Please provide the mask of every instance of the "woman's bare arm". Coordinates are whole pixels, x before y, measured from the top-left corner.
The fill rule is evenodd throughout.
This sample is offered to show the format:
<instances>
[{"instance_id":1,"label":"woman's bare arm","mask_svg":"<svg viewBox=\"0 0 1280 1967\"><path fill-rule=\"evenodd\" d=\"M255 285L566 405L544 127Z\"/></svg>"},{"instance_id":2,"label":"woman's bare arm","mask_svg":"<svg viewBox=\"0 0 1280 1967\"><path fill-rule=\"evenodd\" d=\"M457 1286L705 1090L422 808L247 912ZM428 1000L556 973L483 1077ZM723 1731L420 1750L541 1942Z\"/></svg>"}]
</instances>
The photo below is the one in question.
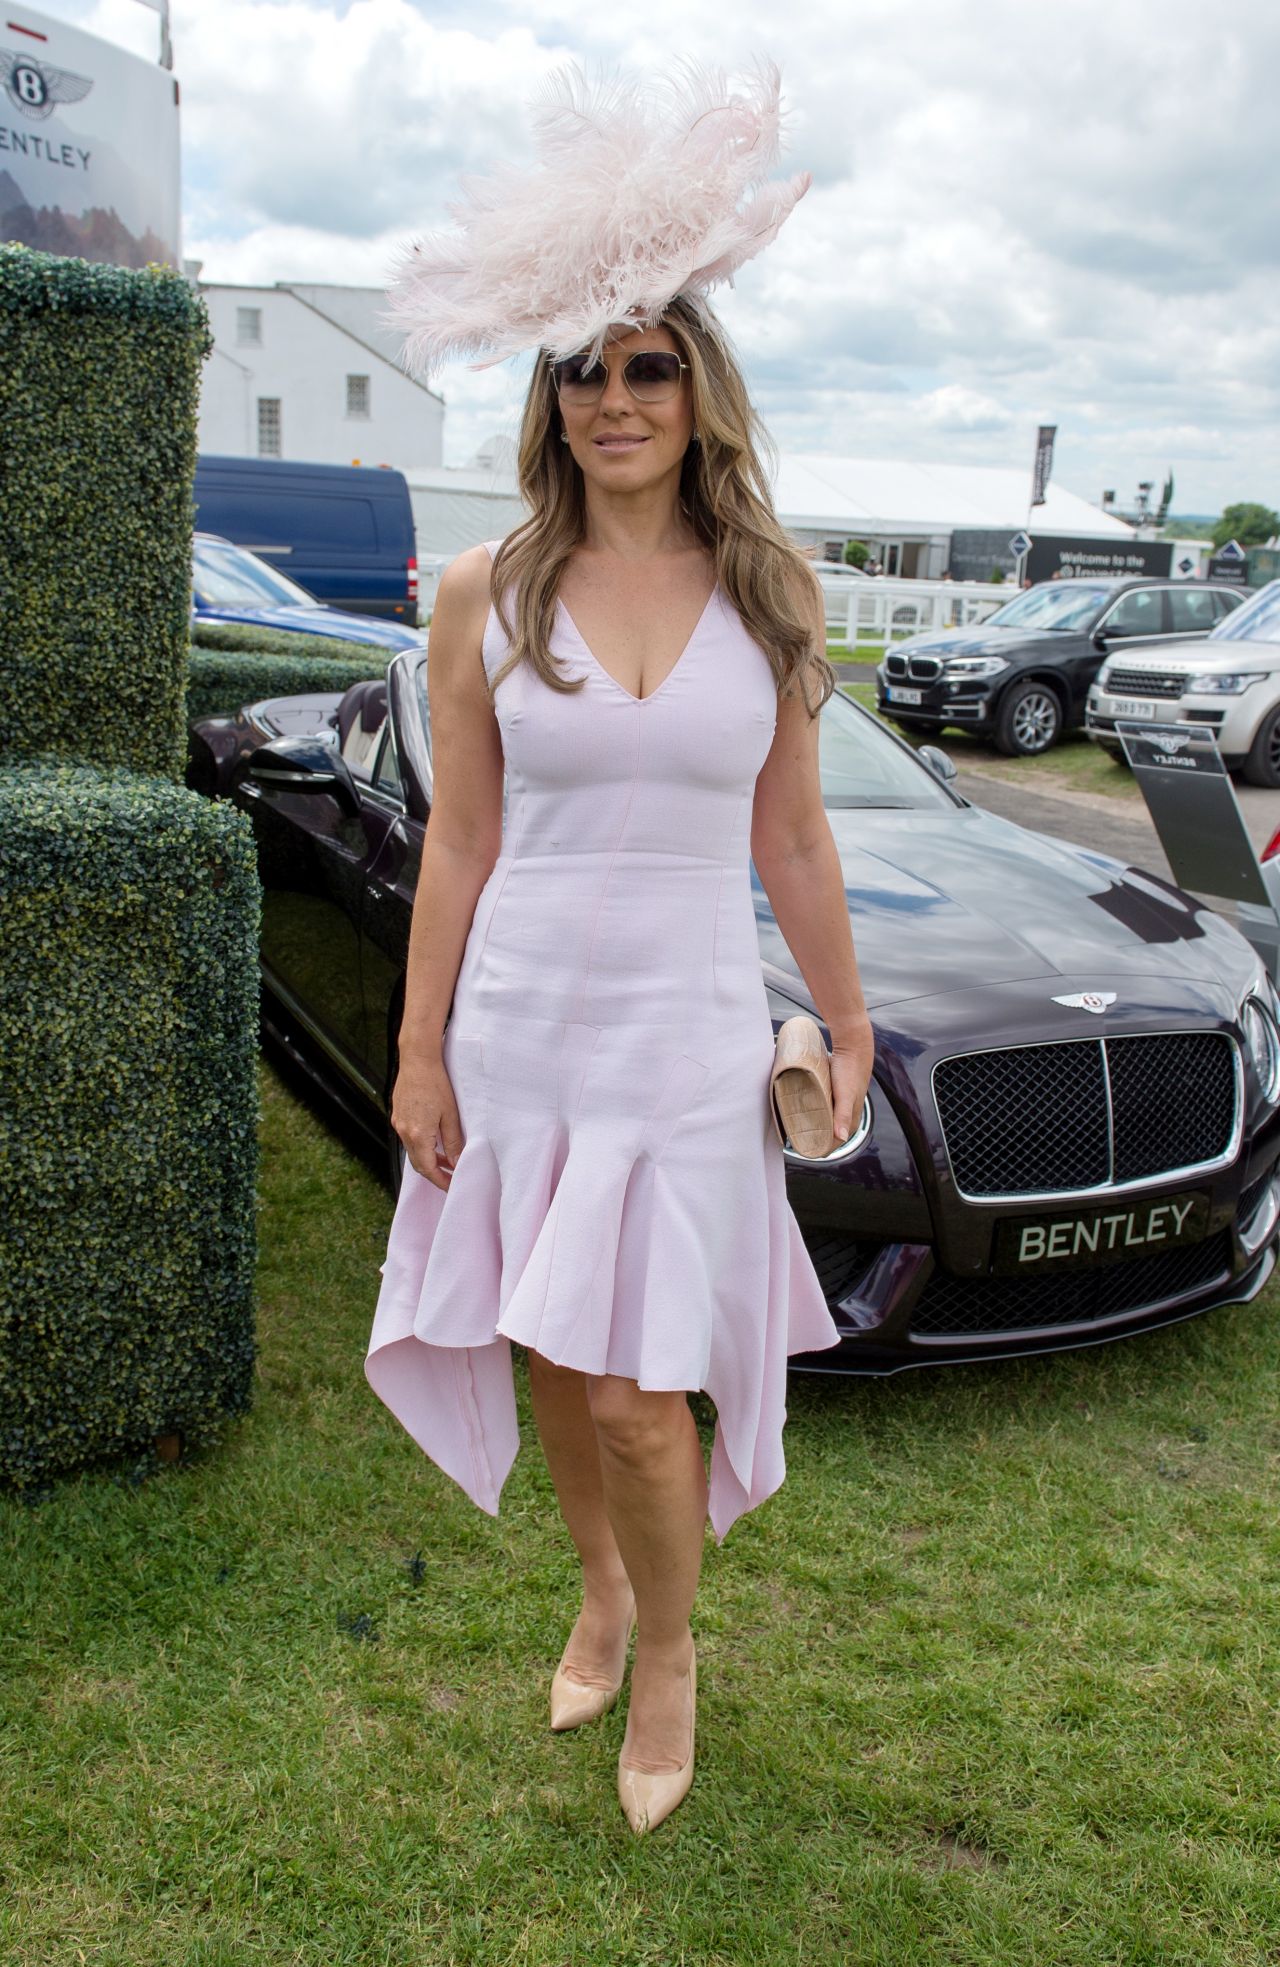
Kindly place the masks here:
<instances>
[{"instance_id":1,"label":"woman's bare arm","mask_svg":"<svg viewBox=\"0 0 1280 1967\"><path fill-rule=\"evenodd\" d=\"M501 848L503 759L499 729L487 690L481 647L490 598L490 554L482 544L458 554L440 576L429 631L427 676L432 748L433 794L412 913L404 1011L399 1036L399 1067L393 1095L392 1123L417 1171L444 1189L463 1140L455 1100L442 1059L443 1033L476 903Z\"/></svg>"},{"instance_id":2,"label":"woman's bare arm","mask_svg":"<svg viewBox=\"0 0 1280 1967\"><path fill-rule=\"evenodd\" d=\"M860 1113L871 1076L875 1044L858 973L843 873L822 797L819 764L819 716L810 717L797 686L795 696L778 698L778 717L773 743L756 782L751 831L751 854L779 927L831 1035L833 1091L837 1137L846 1139ZM813 600L815 647L825 649L825 605L815 578Z\"/></svg>"}]
</instances>

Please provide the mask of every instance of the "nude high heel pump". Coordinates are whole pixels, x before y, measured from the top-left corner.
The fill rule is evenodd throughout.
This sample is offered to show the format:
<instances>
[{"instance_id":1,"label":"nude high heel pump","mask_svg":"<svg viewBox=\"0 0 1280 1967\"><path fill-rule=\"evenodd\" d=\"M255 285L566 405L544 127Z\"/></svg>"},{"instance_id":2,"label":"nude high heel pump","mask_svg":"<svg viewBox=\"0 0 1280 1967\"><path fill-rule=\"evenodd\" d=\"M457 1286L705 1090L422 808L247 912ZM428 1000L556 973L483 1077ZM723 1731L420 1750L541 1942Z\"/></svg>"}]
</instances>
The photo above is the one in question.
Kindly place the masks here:
<instances>
[{"instance_id":1,"label":"nude high heel pump","mask_svg":"<svg viewBox=\"0 0 1280 1967\"><path fill-rule=\"evenodd\" d=\"M629 1768L625 1762L626 1738L619 1755L617 1781L619 1799L633 1831L643 1833L652 1829L673 1811L688 1792L693 1778L696 1705L696 1653L692 1651L687 1675L690 1695L690 1724L688 1757L678 1770L652 1773Z\"/></svg>"},{"instance_id":2,"label":"nude high heel pump","mask_svg":"<svg viewBox=\"0 0 1280 1967\"><path fill-rule=\"evenodd\" d=\"M550 1717L552 1730L558 1731L569 1730L598 1717L611 1709L616 1700L625 1676L626 1649L637 1621L634 1605L623 1644L623 1665L616 1683L607 1687L591 1687L569 1678L564 1671L565 1659L563 1655L553 1677L550 1693Z\"/></svg>"}]
</instances>

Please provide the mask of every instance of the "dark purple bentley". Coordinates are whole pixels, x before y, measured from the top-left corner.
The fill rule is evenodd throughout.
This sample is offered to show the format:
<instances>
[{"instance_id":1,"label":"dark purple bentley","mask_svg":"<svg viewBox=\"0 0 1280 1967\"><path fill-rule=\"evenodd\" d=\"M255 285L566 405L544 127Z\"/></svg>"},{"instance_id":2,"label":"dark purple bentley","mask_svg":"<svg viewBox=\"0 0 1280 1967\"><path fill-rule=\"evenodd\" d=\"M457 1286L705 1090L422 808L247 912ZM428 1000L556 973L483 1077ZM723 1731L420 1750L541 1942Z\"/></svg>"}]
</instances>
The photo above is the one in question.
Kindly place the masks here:
<instances>
[{"instance_id":1,"label":"dark purple bentley","mask_svg":"<svg viewBox=\"0 0 1280 1967\"><path fill-rule=\"evenodd\" d=\"M840 693L822 712L821 775L842 860L860 969L877 1039L874 1080L855 1136L819 1164L787 1155L789 1193L844 1343L792 1362L799 1370L885 1372L907 1366L1059 1349L1111 1339L1255 1296L1274 1267L1280 1202L1280 1003L1253 948L1218 915L1154 875L991 816L953 790L951 762L927 745L918 752ZM391 659L386 676L335 695L290 696L192 724L188 783L252 814L264 892L261 961L265 1026L386 1150L397 1187L404 1151L388 1120L416 876L433 792L424 652L413 649ZM774 1022L814 1007L756 883L761 959Z\"/></svg>"}]
</instances>

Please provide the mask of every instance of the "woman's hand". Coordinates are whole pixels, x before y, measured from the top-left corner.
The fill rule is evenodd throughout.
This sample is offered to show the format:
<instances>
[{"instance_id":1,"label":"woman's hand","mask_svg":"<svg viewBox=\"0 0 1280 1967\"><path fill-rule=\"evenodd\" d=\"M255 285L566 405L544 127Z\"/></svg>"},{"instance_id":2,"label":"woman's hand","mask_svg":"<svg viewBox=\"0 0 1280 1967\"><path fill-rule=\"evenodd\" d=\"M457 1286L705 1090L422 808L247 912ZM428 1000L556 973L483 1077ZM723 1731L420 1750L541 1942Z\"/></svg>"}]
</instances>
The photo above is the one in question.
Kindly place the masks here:
<instances>
[{"instance_id":1,"label":"woman's hand","mask_svg":"<svg viewBox=\"0 0 1280 1967\"><path fill-rule=\"evenodd\" d=\"M446 1192L464 1140L454 1092L440 1052L413 1052L401 1057L393 1090L391 1122L415 1171Z\"/></svg>"},{"instance_id":2,"label":"woman's hand","mask_svg":"<svg viewBox=\"0 0 1280 1967\"><path fill-rule=\"evenodd\" d=\"M833 1035L830 1065L836 1140L847 1140L861 1116L866 1095L871 1080L874 1057L874 1037L869 1018L850 1029L841 1031L838 1042Z\"/></svg>"}]
</instances>

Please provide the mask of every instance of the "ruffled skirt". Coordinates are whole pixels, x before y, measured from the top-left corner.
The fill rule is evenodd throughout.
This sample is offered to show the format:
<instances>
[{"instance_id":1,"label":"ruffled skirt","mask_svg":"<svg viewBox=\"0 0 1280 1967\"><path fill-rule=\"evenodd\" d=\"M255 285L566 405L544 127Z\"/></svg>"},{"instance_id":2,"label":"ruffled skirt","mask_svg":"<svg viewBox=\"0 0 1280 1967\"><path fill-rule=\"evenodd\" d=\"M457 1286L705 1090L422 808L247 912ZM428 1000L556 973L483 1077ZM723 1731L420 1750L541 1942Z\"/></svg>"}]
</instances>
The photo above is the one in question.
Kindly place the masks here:
<instances>
[{"instance_id":1,"label":"ruffled skirt","mask_svg":"<svg viewBox=\"0 0 1280 1967\"><path fill-rule=\"evenodd\" d=\"M718 1543L735 1520L782 1485L787 1357L832 1347L840 1339L786 1194L784 1160L769 1118L767 1090L774 1052L769 1024L691 1032L669 1024L609 1026L510 1018L497 1030L460 1018L456 1004L443 1049L466 1140L446 1192L407 1165L390 1232L365 1369L369 1384L425 1453L491 1515L520 1446L510 1343L585 1373L625 1375L644 1389L706 1391L716 1408L707 1511Z\"/></svg>"}]
</instances>

